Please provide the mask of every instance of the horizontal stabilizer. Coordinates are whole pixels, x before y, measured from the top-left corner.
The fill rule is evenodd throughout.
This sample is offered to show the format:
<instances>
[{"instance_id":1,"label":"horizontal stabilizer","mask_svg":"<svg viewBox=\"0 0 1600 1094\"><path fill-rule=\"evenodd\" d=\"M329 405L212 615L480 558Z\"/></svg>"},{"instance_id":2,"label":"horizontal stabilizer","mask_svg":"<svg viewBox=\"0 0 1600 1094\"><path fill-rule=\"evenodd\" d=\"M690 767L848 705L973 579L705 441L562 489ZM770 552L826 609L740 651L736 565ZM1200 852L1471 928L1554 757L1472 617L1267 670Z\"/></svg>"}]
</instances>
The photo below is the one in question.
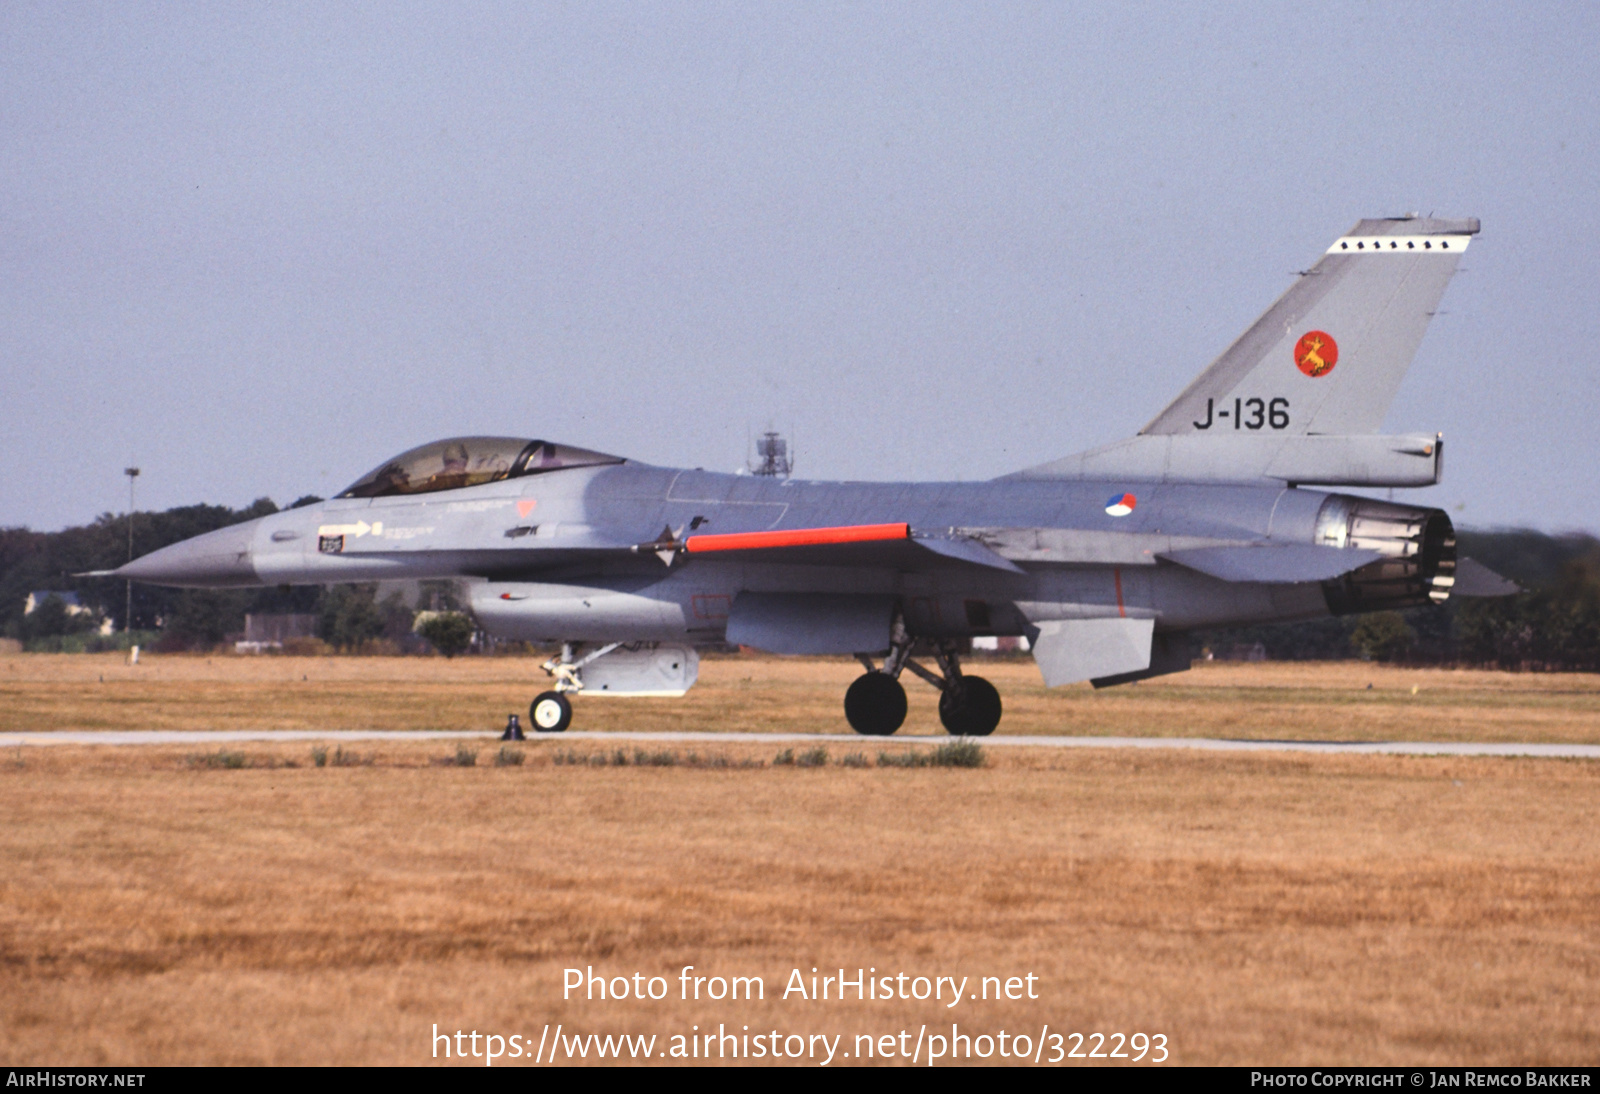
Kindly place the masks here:
<instances>
[{"instance_id":1,"label":"horizontal stabilizer","mask_svg":"<svg viewBox=\"0 0 1600 1094\"><path fill-rule=\"evenodd\" d=\"M1325 581L1342 575L1383 557L1378 551L1364 548L1344 548L1307 544L1208 547L1173 551L1163 554L1162 558L1223 581L1280 584Z\"/></svg>"},{"instance_id":2,"label":"horizontal stabilizer","mask_svg":"<svg viewBox=\"0 0 1600 1094\"><path fill-rule=\"evenodd\" d=\"M1051 687L1138 672L1150 668L1155 621L1147 619L1098 619L1047 621L1038 624L1038 634L1032 643L1032 650L1046 685Z\"/></svg>"},{"instance_id":3,"label":"horizontal stabilizer","mask_svg":"<svg viewBox=\"0 0 1600 1094\"><path fill-rule=\"evenodd\" d=\"M1452 595L1473 598L1491 598L1515 595L1524 591L1519 585L1469 557L1460 557L1457 561L1454 573L1454 582L1450 591Z\"/></svg>"}]
</instances>

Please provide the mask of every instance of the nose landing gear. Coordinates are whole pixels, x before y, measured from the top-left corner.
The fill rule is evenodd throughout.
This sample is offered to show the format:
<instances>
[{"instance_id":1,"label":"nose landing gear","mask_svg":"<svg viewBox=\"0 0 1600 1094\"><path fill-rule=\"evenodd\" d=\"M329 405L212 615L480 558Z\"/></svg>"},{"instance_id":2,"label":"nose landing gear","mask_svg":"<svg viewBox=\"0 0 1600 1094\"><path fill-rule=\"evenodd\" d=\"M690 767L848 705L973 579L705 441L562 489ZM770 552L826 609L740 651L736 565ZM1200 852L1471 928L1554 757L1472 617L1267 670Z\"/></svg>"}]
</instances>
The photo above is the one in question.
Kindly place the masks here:
<instances>
[{"instance_id":1,"label":"nose landing gear","mask_svg":"<svg viewBox=\"0 0 1600 1094\"><path fill-rule=\"evenodd\" d=\"M613 642L590 652L581 658L577 657L577 647L572 643L564 643L560 654L543 665L543 670L555 678L554 689L540 693L530 705L529 719L536 731L543 733L563 732L570 726L573 715L573 706L566 693L583 691L584 685L581 674L583 667L618 648L623 643Z\"/></svg>"},{"instance_id":2,"label":"nose landing gear","mask_svg":"<svg viewBox=\"0 0 1600 1094\"><path fill-rule=\"evenodd\" d=\"M869 655L857 654L868 671L853 682L845 696L845 717L854 730L864 735L891 735L902 725L908 709L904 690L897 677L907 669L941 691L939 710L941 722L952 736L986 736L994 732L1002 716L1002 703L997 689L985 678L963 674L954 642L941 640L931 649L941 671L938 675L909 658L914 642L906 632L903 622L897 615L893 627L890 651L881 668L875 667Z\"/></svg>"},{"instance_id":3,"label":"nose landing gear","mask_svg":"<svg viewBox=\"0 0 1600 1094\"><path fill-rule=\"evenodd\" d=\"M571 725L573 709L570 700L563 694L557 691L547 691L538 695L530 706L530 721L537 732L545 733L563 732Z\"/></svg>"}]
</instances>

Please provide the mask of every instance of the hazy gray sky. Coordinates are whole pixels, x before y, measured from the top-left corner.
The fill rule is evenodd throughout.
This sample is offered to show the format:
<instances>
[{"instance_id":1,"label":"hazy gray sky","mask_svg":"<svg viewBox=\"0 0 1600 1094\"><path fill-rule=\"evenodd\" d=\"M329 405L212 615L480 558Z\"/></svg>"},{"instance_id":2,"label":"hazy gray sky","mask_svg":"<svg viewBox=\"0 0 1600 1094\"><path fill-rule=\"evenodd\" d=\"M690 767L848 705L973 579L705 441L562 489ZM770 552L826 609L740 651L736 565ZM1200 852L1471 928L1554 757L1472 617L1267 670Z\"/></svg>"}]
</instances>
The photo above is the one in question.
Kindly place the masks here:
<instances>
[{"instance_id":1,"label":"hazy gray sky","mask_svg":"<svg viewBox=\"0 0 1600 1094\"><path fill-rule=\"evenodd\" d=\"M1483 218L1484 230L1450 289L1387 425L1446 433L1446 483L1411 494L1470 524L1600 528L1600 146L1600 5L1574 4L891 4L31 4L0 5L0 393L6 409L0 523L55 528L126 507L125 462L142 465L140 508L333 493L395 451L456 433L540 436L665 464L732 470L745 460L748 435L771 422L792 436L804 477L983 479L1134 433L1358 218L1411 211Z\"/></svg>"}]
</instances>

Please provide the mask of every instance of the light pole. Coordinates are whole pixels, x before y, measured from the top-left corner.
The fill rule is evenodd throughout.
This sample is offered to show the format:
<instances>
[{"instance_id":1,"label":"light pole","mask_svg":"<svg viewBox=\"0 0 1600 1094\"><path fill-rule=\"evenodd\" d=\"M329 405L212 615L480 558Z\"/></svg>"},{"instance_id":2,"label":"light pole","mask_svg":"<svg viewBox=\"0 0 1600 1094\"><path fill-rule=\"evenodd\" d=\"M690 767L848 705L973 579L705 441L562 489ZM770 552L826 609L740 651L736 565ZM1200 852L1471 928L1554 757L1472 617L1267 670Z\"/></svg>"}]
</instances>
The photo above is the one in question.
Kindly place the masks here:
<instances>
[{"instance_id":1,"label":"light pole","mask_svg":"<svg viewBox=\"0 0 1600 1094\"><path fill-rule=\"evenodd\" d=\"M129 479L130 498L128 516L128 549L127 558L128 562L133 561L133 526L135 487L135 481L140 473L139 467L125 467L124 473ZM131 586L131 578L126 583L125 634L132 634Z\"/></svg>"}]
</instances>

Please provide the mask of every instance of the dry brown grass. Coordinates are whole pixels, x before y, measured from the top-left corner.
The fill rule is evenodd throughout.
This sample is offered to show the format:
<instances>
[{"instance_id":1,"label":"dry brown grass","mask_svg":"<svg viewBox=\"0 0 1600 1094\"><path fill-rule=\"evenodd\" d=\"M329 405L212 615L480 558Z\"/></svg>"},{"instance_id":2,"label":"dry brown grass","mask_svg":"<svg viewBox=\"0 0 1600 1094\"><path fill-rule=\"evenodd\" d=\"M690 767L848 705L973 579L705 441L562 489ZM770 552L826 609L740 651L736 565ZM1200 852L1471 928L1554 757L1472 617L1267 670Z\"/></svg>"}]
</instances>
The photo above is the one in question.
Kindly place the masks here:
<instances>
[{"instance_id":1,"label":"dry brown grass","mask_svg":"<svg viewBox=\"0 0 1600 1094\"><path fill-rule=\"evenodd\" d=\"M203 770L169 750L33 750L3 771L0 1051L14 1062L408 1062L426 1059L429 1027L536 1031L545 1020L583 1029L667 1032L719 1021L808 1031L883 1032L947 1017L928 1006L562 1004L561 968L592 964L612 973L762 973L775 988L792 967L870 966L926 972L1039 974L1042 1000L965 1010L970 1027L1164 1030L1179 1062L1593 1062L1592 1024L1600 1010L1600 871L1596 870L1597 765L1551 761L1002 754L984 771L596 769L552 766L541 743L523 768L429 766L445 746L388 746L371 768ZM262 746L252 757L307 760L304 752Z\"/></svg>"},{"instance_id":2,"label":"dry brown grass","mask_svg":"<svg viewBox=\"0 0 1600 1094\"><path fill-rule=\"evenodd\" d=\"M1600 676L1401 668L1357 663L1205 665L1191 672L1097 693L1087 685L1047 690L1030 660L997 660L968 666L996 682L1007 706L1001 732L1024 734L1194 736L1281 739L1600 742ZM105 729L496 729L549 685L535 658L408 658L157 656L129 668L118 655L25 655L0 658L0 730ZM743 657L706 659L697 688L679 700L580 699L575 729L736 730L849 733L842 717L842 693L861 668L848 660ZM906 676L911 712L904 733L940 733L934 690Z\"/></svg>"},{"instance_id":3,"label":"dry brown grass","mask_svg":"<svg viewBox=\"0 0 1600 1094\"><path fill-rule=\"evenodd\" d=\"M1594 1063L1600 981L1600 763L1551 760L996 750L983 770L558 767L553 751L599 746L536 740L523 766L493 767L487 742L474 768L435 766L453 743L359 744L372 766L313 768L308 746L230 745L263 766L234 771L193 765L191 748L47 748L0 756L0 1056L17 1063L428 1063L431 1026L537 1034L546 1021L586 1031L670 1033L719 1023L796 1032L886 1033L955 1019L966 1029L1164 1031L1178 1063ZM1592 680L1373 671L1370 699L1363 669L1206 669L1179 686L1139 686L1121 700L1077 690L1040 697L1056 731L1120 732L1164 710L1262 725L1301 707L1333 721L1372 710L1394 719L1432 708L1410 697L1412 682L1456 714L1460 737L1494 736L1469 723L1477 710L1546 739L1592 739ZM116 726L308 724L339 710L327 692L398 714L332 725L482 725L528 689L525 663L159 659L115 686L145 689ZM704 700L585 703L585 716L620 727L632 711L699 710L684 728L824 726L847 664L708 662ZM773 998L792 967L1039 977L1040 999L939 1009L927 1003L784 1003ZM562 1002L561 969L572 966L672 976L686 963L708 973L765 975L765 1004ZM100 693L89 659L16 659L14 688L35 711L12 728L78 724ZM408 723L390 690L434 704L441 720ZM723 755L770 760L777 747L726 745ZM827 742L833 757L878 747L851 737Z\"/></svg>"}]
</instances>

